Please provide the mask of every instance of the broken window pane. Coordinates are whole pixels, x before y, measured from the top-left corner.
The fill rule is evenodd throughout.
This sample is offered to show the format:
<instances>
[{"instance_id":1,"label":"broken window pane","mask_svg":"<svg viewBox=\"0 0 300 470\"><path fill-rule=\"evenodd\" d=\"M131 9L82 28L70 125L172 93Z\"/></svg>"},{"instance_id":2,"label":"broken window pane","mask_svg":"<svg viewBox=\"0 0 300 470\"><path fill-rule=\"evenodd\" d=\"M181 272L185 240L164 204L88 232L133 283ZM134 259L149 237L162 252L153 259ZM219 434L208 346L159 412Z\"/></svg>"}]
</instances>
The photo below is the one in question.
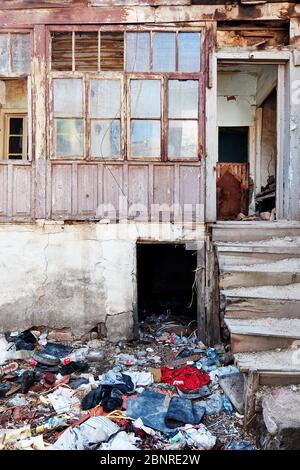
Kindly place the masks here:
<instances>
[{"instance_id":1,"label":"broken window pane","mask_svg":"<svg viewBox=\"0 0 300 470\"><path fill-rule=\"evenodd\" d=\"M71 117L81 117L83 114L83 85L81 79L54 79L54 113L56 117L60 116Z\"/></svg>"},{"instance_id":2,"label":"broken window pane","mask_svg":"<svg viewBox=\"0 0 300 470\"><path fill-rule=\"evenodd\" d=\"M8 44L8 35L6 34L0 34L0 73L5 73L9 71L9 63Z\"/></svg>"},{"instance_id":3,"label":"broken window pane","mask_svg":"<svg viewBox=\"0 0 300 470\"><path fill-rule=\"evenodd\" d=\"M100 53L100 62L102 71L124 71L124 33L114 32L101 32Z\"/></svg>"},{"instance_id":4,"label":"broken window pane","mask_svg":"<svg viewBox=\"0 0 300 470\"><path fill-rule=\"evenodd\" d=\"M169 159L184 158L197 158L198 150L198 121L190 121L170 120L169 123L169 132L168 153Z\"/></svg>"},{"instance_id":5,"label":"broken window pane","mask_svg":"<svg viewBox=\"0 0 300 470\"><path fill-rule=\"evenodd\" d=\"M149 117L156 118L160 118L160 87L161 83L160 80L131 80L131 117L140 118Z\"/></svg>"},{"instance_id":6,"label":"broken window pane","mask_svg":"<svg viewBox=\"0 0 300 470\"><path fill-rule=\"evenodd\" d=\"M56 151L56 155L61 156L68 157L83 156L84 140L84 127L82 119L55 119L55 133Z\"/></svg>"},{"instance_id":7,"label":"broken window pane","mask_svg":"<svg viewBox=\"0 0 300 470\"><path fill-rule=\"evenodd\" d=\"M179 71L184 72L196 72L200 71L200 33L179 33L178 42L179 69Z\"/></svg>"},{"instance_id":8,"label":"broken window pane","mask_svg":"<svg viewBox=\"0 0 300 470\"><path fill-rule=\"evenodd\" d=\"M72 71L72 33L52 33L52 45L51 43L52 50L52 59L51 66L52 70L61 71Z\"/></svg>"},{"instance_id":9,"label":"broken window pane","mask_svg":"<svg viewBox=\"0 0 300 470\"><path fill-rule=\"evenodd\" d=\"M12 135L22 135L23 133L23 118L10 118L9 123L9 133Z\"/></svg>"},{"instance_id":10,"label":"broken window pane","mask_svg":"<svg viewBox=\"0 0 300 470\"><path fill-rule=\"evenodd\" d=\"M126 38L126 70L130 72L146 72L150 70L150 33L127 33Z\"/></svg>"},{"instance_id":11,"label":"broken window pane","mask_svg":"<svg viewBox=\"0 0 300 470\"><path fill-rule=\"evenodd\" d=\"M120 120L92 120L91 125L91 157L98 157L109 158L113 157L117 158L120 157Z\"/></svg>"},{"instance_id":12,"label":"broken window pane","mask_svg":"<svg viewBox=\"0 0 300 470\"><path fill-rule=\"evenodd\" d=\"M75 70L82 71L98 71L98 32L93 32L85 33L84 31L79 33L75 33Z\"/></svg>"},{"instance_id":13,"label":"broken window pane","mask_svg":"<svg viewBox=\"0 0 300 470\"><path fill-rule=\"evenodd\" d=\"M176 63L176 33L154 33L153 54L153 71L160 72L170 72L175 71Z\"/></svg>"},{"instance_id":14,"label":"broken window pane","mask_svg":"<svg viewBox=\"0 0 300 470\"><path fill-rule=\"evenodd\" d=\"M169 118L198 118L198 80L169 80Z\"/></svg>"},{"instance_id":15,"label":"broken window pane","mask_svg":"<svg viewBox=\"0 0 300 470\"><path fill-rule=\"evenodd\" d=\"M15 73L30 73L31 53L31 39L29 34L12 34L11 37L12 62L12 71Z\"/></svg>"},{"instance_id":16,"label":"broken window pane","mask_svg":"<svg viewBox=\"0 0 300 470\"><path fill-rule=\"evenodd\" d=\"M116 118L120 116L120 80L90 80L90 116L94 118L103 118L107 117L112 118Z\"/></svg>"},{"instance_id":17,"label":"broken window pane","mask_svg":"<svg viewBox=\"0 0 300 470\"><path fill-rule=\"evenodd\" d=\"M154 120L133 120L131 123L131 157L160 157L160 121Z\"/></svg>"}]
</instances>

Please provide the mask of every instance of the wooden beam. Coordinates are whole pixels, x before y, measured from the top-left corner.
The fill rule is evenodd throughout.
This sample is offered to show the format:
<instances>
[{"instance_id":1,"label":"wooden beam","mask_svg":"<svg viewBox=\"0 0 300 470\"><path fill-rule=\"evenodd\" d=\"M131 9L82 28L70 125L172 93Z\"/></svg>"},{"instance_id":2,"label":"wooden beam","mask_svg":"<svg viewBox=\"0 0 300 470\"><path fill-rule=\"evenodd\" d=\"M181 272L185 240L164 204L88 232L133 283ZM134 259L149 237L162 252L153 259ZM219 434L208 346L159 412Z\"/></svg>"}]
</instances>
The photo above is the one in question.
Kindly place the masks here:
<instances>
[{"instance_id":1,"label":"wooden beam","mask_svg":"<svg viewBox=\"0 0 300 470\"><path fill-rule=\"evenodd\" d=\"M263 21L272 20L287 20L291 17L299 15L300 11L300 6L295 3L282 2L280 3L270 3L255 7L249 6L231 5L229 9L227 5L210 5L172 6L162 6L156 7L146 6L112 7L88 7L77 4L71 6L67 5L63 8L59 7L48 8L8 10L0 9L0 24L4 27L29 27L35 24L43 24L47 25L56 24L76 24L80 25L85 24L130 24L152 23L157 24L166 22L169 23L186 23L204 21L224 21L237 20L242 21L259 20Z\"/></svg>"}]
</instances>

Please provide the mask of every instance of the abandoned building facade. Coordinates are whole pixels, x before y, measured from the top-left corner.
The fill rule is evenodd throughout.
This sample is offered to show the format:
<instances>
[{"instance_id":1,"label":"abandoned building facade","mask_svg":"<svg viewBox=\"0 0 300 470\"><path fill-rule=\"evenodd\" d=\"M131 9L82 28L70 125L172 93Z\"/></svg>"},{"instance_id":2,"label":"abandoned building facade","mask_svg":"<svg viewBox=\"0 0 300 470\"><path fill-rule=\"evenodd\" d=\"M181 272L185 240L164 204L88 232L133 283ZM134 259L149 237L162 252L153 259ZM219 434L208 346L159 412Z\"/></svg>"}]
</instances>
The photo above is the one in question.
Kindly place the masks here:
<instances>
[{"instance_id":1,"label":"abandoned building facade","mask_svg":"<svg viewBox=\"0 0 300 470\"><path fill-rule=\"evenodd\" d=\"M259 263L299 256L300 246L268 244L269 239L300 235L300 125L300 4L290 2L159 0L38 0L0 0L0 254L0 298L1 326L7 331L29 327L70 328L77 337L96 327L110 340L130 339L137 333L140 312L153 299L160 300L160 295L175 296L179 306L195 293L191 302L201 338L211 345L219 342L221 326L219 288L228 290L226 312L232 319L232 334L237 346L247 342L234 322L248 314L297 318L300 310L299 274L278 271L255 276L244 268L250 256ZM291 297L271 295L265 284L278 292L287 285ZM254 287L261 292L258 297L241 291Z\"/></svg>"}]
</instances>

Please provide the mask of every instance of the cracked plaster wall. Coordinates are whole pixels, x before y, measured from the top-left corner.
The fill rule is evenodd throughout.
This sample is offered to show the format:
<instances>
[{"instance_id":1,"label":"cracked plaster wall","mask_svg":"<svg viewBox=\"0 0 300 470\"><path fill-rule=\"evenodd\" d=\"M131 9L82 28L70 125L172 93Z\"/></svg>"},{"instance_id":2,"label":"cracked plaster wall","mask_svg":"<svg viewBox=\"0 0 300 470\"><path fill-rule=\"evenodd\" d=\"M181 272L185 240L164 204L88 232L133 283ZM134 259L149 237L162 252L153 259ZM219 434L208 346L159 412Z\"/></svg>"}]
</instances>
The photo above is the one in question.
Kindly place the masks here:
<instances>
[{"instance_id":1,"label":"cracked plaster wall","mask_svg":"<svg viewBox=\"0 0 300 470\"><path fill-rule=\"evenodd\" d=\"M108 339L115 341L132 338L134 331L134 313L136 305L136 240L165 241L189 241L200 240L204 235L204 226L200 226L196 229L183 229L175 224L161 224L149 230L150 224L117 224L85 223L69 224L40 221L34 224L0 224L0 303L1 327L6 331L19 330L31 327L69 328L78 337L88 332L99 323L104 324Z\"/></svg>"}]
</instances>

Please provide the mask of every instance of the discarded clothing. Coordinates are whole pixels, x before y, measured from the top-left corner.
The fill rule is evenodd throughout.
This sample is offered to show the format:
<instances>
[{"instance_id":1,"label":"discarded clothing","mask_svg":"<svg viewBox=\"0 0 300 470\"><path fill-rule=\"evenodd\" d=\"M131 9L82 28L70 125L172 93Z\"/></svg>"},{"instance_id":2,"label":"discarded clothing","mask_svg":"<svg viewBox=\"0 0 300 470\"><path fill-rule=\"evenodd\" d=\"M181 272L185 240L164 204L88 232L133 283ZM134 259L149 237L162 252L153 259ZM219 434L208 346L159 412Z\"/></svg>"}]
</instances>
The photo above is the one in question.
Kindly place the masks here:
<instances>
[{"instance_id":1,"label":"discarded clothing","mask_svg":"<svg viewBox=\"0 0 300 470\"><path fill-rule=\"evenodd\" d=\"M197 390L201 387L208 384L210 381L209 375L190 365L186 365L177 369L172 369L165 367L162 368L162 382L168 383L172 385L176 385L180 391L186 392L192 390Z\"/></svg>"},{"instance_id":2,"label":"discarded clothing","mask_svg":"<svg viewBox=\"0 0 300 470\"><path fill-rule=\"evenodd\" d=\"M60 343L48 342L46 346L42 349L41 353L56 357L57 358L61 359L65 357L71 352L72 348L72 347L64 345Z\"/></svg>"},{"instance_id":3,"label":"discarded clothing","mask_svg":"<svg viewBox=\"0 0 300 470\"><path fill-rule=\"evenodd\" d=\"M68 428L59 438L52 447L53 450L94 450L100 447L101 443L106 441L120 429L117 425L107 418L98 416L96 417L92 417L80 425L73 428Z\"/></svg>"},{"instance_id":4,"label":"discarded clothing","mask_svg":"<svg viewBox=\"0 0 300 470\"><path fill-rule=\"evenodd\" d=\"M192 424L194 425L199 424L203 417L206 409L201 406L201 402L199 403L194 403L190 400L184 398L176 397L172 397L165 418L165 422L168 427L173 429L186 424Z\"/></svg>"},{"instance_id":5,"label":"discarded clothing","mask_svg":"<svg viewBox=\"0 0 300 470\"><path fill-rule=\"evenodd\" d=\"M34 350L36 345L37 341L36 337L32 334L30 330L25 330L17 336L11 336L11 340L14 342L17 350Z\"/></svg>"},{"instance_id":6,"label":"discarded clothing","mask_svg":"<svg viewBox=\"0 0 300 470\"><path fill-rule=\"evenodd\" d=\"M227 448L227 450L235 450L239 451L243 450L249 451L253 450L257 450L257 448L247 441L238 441L232 440L234 441L231 441Z\"/></svg>"},{"instance_id":7,"label":"discarded clothing","mask_svg":"<svg viewBox=\"0 0 300 470\"><path fill-rule=\"evenodd\" d=\"M83 399L81 405L83 410L87 410L93 408L101 403L105 411L112 411L121 407L123 402L122 397L123 394L128 394L134 392L134 386L130 377L120 373L113 373L112 375L110 370L110 377L107 377L106 373L102 378L101 385L87 394ZM106 381L110 382L109 384L105 384Z\"/></svg>"},{"instance_id":8,"label":"discarded clothing","mask_svg":"<svg viewBox=\"0 0 300 470\"><path fill-rule=\"evenodd\" d=\"M222 411L223 407L223 396L218 392L214 393L210 397L205 400L204 399L201 403L205 410L205 415L210 416L218 414Z\"/></svg>"},{"instance_id":9,"label":"discarded clothing","mask_svg":"<svg viewBox=\"0 0 300 470\"><path fill-rule=\"evenodd\" d=\"M68 383L68 384L72 389L76 389L80 387L81 385L85 385L89 384L89 380L87 378L83 377L75 377L77 378L72 378Z\"/></svg>"},{"instance_id":10,"label":"discarded clothing","mask_svg":"<svg viewBox=\"0 0 300 470\"><path fill-rule=\"evenodd\" d=\"M130 439L130 437L125 431L121 431L114 435L112 436L107 443L102 443L100 449L101 450L114 450L118 451L123 450L138 450L136 446L134 446Z\"/></svg>"},{"instance_id":11,"label":"discarded clothing","mask_svg":"<svg viewBox=\"0 0 300 470\"><path fill-rule=\"evenodd\" d=\"M170 401L170 396L154 392L149 390L144 390L139 397L129 398L126 403L126 411L128 416L134 419L141 418L145 426L146 426L164 433L174 433L174 429L167 426L165 420Z\"/></svg>"},{"instance_id":12,"label":"discarded clothing","mask_svg":"<svg viewBox=\"0 0 300 470\"><path fill-rule=\"evenodd\" d=\"M103 375L100 382L101 385L108 385L113 386L119 389L122 393L127 394L129 394L133 392L135 387L131 378L129 375L118 372L110 371L109 372Z\"/></svg>"},{"instance_id":13,"label":"discarded clothing","mask_svg":"<svg viewBox=\"0 0 300 470\"><path fill-rule=\"evenodd\" d=\"M138 386L146 386L150 385L155 381L151 372L127 371L123 374L130 377L133 383L135 388Z\"/></svg>"},{"instance_id":14,"label":"discarded clothing","mask_svg":"<svg viewBox=\"0 0 300 470\"><path fill-rule=\"evenodd\" d=\"M4 398L6 393L10 390L10 386L9 385L0 383L0 399Z\"/></svg>"},{"instance_id":15,"label":"discarded clothing","mask_svg":"<svg viewBox=\"0 0 300 470\"><path fill-rule=\"evenodd\" d=\"M208 386L204 385L204 386L200 388L197 392L198 393L190 392L186 393L182 392L177 386L177 391L179 395L180 396L187 399L192 400L200 398L203 398L207 396L211 393Z\"/></svg>"},{"instance_id":16,"label":"discarded clothing","mask_svg":"<svg viewBox=\"0 0 300 470\"><path fill-rule=\"evenodd\" d=\"M60 369L60 373L63 375L69 375L76 372L85 372L89 370L89 364L83 361L79 361L77 362L70 362L70 363L66 365L62 365Z\"/></svg>"}]
</instances>

